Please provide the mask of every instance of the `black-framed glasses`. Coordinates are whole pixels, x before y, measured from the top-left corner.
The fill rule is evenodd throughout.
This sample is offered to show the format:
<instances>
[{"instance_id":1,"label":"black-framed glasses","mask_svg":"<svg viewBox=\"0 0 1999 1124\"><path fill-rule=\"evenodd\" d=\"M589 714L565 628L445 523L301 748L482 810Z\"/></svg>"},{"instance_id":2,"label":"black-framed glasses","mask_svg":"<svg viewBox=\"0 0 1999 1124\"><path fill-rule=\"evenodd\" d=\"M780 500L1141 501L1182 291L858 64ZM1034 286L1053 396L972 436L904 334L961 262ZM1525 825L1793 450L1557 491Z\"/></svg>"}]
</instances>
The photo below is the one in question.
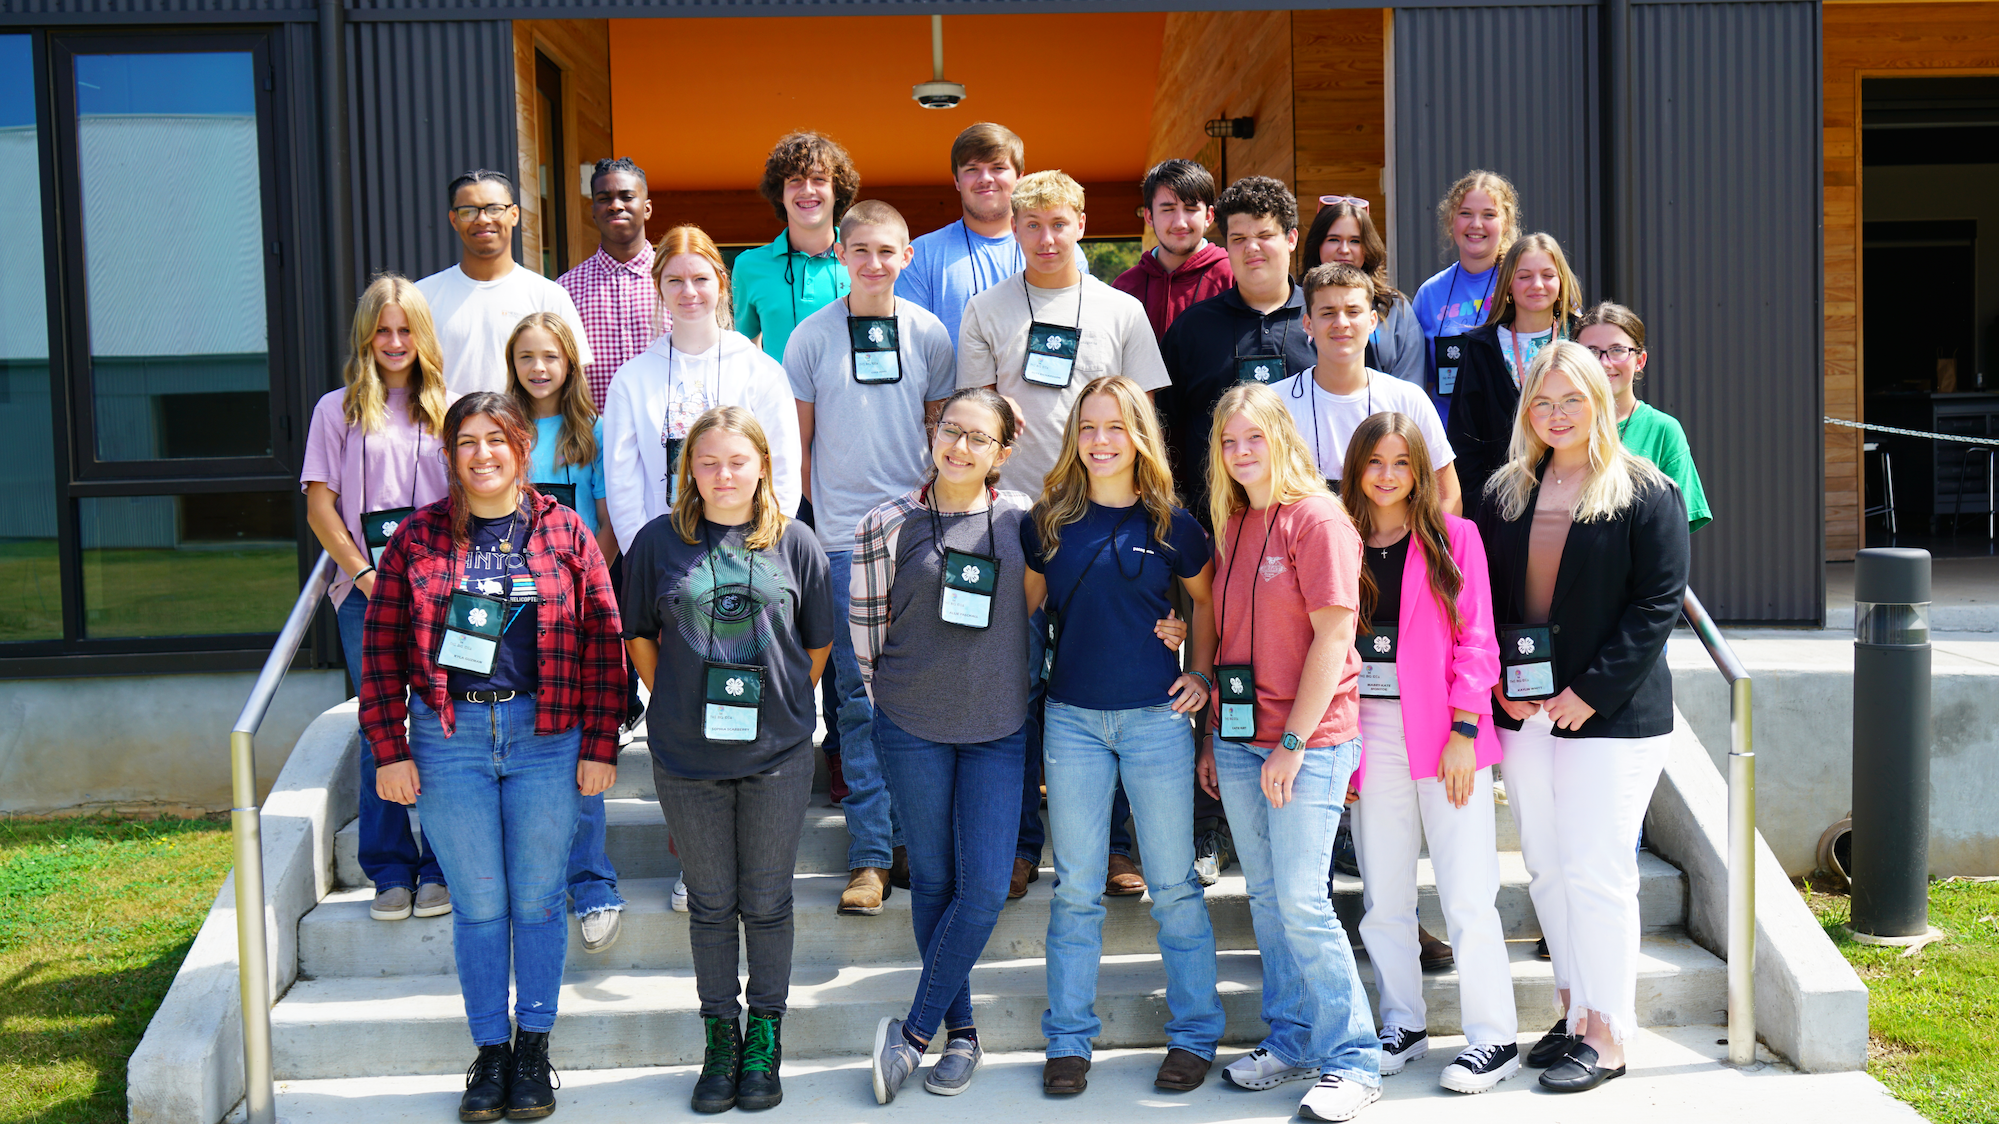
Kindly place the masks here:
<instances>
[{"instance_id":1,"label":"black-framed glasses","mask_svg":"<svg viewBox=\"0 0 1999 1124\"><path fill-rule=\"evenodd\" d=\"M498 219L516 205L512 203L493 203L481 206L467 205L451 207L451 212L460 222L469 222L481 215L490 219Z\"/></svg>"},{"instance_id":2,"label":"black-framed glasses","mask_svg":"<svg viewBox=\"0 0 1999 1124\"><path fill-rule=\"evenodd\" d=\"M967 441L970 448L976 452L984 452L998 445L999 439L981 431L964 429L954 424L946 423L938 426L937 431L938 440L947 445L953 445L962 440Z\"/></svg>"},{"instance_id":3,"label":"black-framed glasses","mask_svg":"<svg viewBox=\"0 0 1999 1124\"><path fill-rule=\"evenodd\" d=\"M1585 345L1586 349L1596 358L1600 361L1607 359L1622 361L1628 357L1633 357L1643 353L1643 348L1620 345L1612 345L1607 348L1598 348Z\"/></svg>"}]
</instances>

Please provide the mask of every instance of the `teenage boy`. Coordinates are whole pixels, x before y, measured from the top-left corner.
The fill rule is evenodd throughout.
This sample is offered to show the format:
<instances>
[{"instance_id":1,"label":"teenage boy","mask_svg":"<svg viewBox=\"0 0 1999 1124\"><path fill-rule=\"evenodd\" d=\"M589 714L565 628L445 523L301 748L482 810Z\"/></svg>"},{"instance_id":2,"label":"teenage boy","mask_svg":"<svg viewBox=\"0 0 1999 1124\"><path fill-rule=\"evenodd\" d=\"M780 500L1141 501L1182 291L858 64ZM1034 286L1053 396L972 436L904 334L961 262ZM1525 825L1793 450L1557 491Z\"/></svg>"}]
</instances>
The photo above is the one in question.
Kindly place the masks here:
<instances>
[{"instance_id":1,"label":"teenage boy","mask_svg":"<svg viewBox=\"0 0 1999 1124\"><path fill-rule=\"evenodd\" d=\"M950 156L954 185L961 199L962 218L914 240L912 262L898 283L897 294L929 310L944 323L956 347L967 300L1023 270L1026 261L1012 231L1012 192L1024 172L1024 145L1021 138L1003 126L985 121L964 129L953 142ZM1075 252L1078 269L1087 272L1087 261L1079 246Z\"/></svg>"},{"instance_id":2,"label":"teenage boy","mask_svg":"<svg viewBox=\"0 0 1999 1124\"><path fill-rule=\"evenodd\" d=\"M897 281L911 258L908 230L902 215L886 203L867 199L845 213L836 250L850 281L848 294L807 317L791 335L784 358L798 412L806 491L829 562L837 620L848 616L856 527L871 509L922 486L929 463L926 418L954 390L956 374L952 344L938 317L895 294ZM842 627L834 639L832 659L842 769L849 792L841 801L850 837L850 879L837 907L840 913L878 915L890 891L890 873L900 841L886 780L872 740L872 710L850 635Z\"/></svg>"},{"instance_id":3,"label":"teenage boy","mask_svg":"<svg viewBox=\"0 0 1999 1124\"><path fill-rule=\"evenodd\" d=\"M794 132L781 138L769 154L758 190L786 226L770 243L743 251L735 260L731 270L735 330L759 341L766 354L782 362L789 336L805 317L847 293L849 279L834 252L840 217L856 198L861 179L845 149L831 138L815 132Z\"/></svg>"},{"instance_id":4,"label":"teenage boy","mask_svg":"<svg viewBox=\"0 0 1999 1124\"><path fill-rule=\"evenodd\" d=\"M965 307L958 352L960 387L993 387L1012 401L1023 428L1009 461L1002 467L1001 486L1037 497L1060 452L1069 411L1084 385L1099 376L1123 374L1151 394L1170 383L1149 324L1138 301L1092 277L1079 259L1077 244L1085 229L1084 191L1073 178L1052 169L1021 178L1013 189L1011 226L1026 265L1019 275L972 297ZM1045 835L1040 813L1040 735L1031 722L1022 816L1010 897L1022 897L1037 874ZM1144 892L1144 879L1131 857L1127 804L1120 796L1113 803L1107 895L1130 896ZM1029 633L1038 640L1045 634L1040 613ZM1031 651L1030 666L1038 666L1040 652ZM1026 375L1032 361L1035 377Z\"/></svg>"},{"instance_id":5,"label":"teenage boy","mask_svg":"<svg viewBox=\"0 0 1999 1124\"><path fill-rule=\"evenodd\" d=\"M1452 450L1434 405L1421 386L1368 368L1364 361L1367 340L1379 321L1374 306L1375 287L1369 275L1348 263L1321 264L1307 273L1300 286L1306 311L1302 323L1319 356L1317 364L1288 378L1275 387L1314 454L1322 474L1337 490L1350 438L1362 421L1376 412L1400 412L1415 420L1423 435L1438 482L1441 502L1449 514L1461 514L1461 494Z\"/></svg>"},{"instance_id":6,"label":"teenage boy","mask_svg":"<svg viewBox=\"0 0 1999 1124\"><path fill-rule=\"evenodd\" d=\"M576 304L594 361L588 371L589 388L598 413L602 414L608 389L619 367L671 327L670 314L659 307L657 286L651 275L654 255L645 227L653 212L645 172L628 157L597 160L592 177L592 220L601 235L598 251L557 279Z\"/></svg>"},{"instance_id":7,"label":"teenage boy","mask_svg":"<svg viewBox=\"0 0 1999 1124\"><path fill-rule=\"evenodd\" d=\"M1158 244L1111 284L1142 302L1156 337L1163 337L1173 320L1191 304L1223 293L1235 282L1227 252L1205 237L1214 218L1215 184L1207 169L1195 161L1176 158L1157 163L1145 176L1141 186L1141 216Z\"/></svg>"},{"instance_id":8,"label":"teenage boy","mask_svg":"<svg viewBox=\"0 0 1999 1124\"><path fill-rule=\"evenodd\" d=\"M512 237L520 216L511 181L502 173L480 168L458 175L448 187L449 219L463 246L459 263L414 283L429 305L440 344L447 388L453 398L476 391L506 392L509 382L505 343L518 321L531 312L553 312L565 319L576 337L586 371L594 357L577 309L568 292L557 283L516 264L512 256Z\"/></svg>"}]
</instances>

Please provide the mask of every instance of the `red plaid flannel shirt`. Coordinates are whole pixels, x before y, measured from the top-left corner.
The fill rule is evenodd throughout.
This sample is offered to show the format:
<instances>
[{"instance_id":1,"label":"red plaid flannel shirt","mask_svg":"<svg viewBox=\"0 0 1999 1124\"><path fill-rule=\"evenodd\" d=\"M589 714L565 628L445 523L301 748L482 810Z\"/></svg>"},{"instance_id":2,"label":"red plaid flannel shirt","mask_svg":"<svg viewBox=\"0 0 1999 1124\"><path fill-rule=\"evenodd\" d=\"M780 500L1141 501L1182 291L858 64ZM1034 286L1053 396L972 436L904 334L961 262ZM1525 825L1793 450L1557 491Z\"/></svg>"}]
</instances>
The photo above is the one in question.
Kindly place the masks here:
<instances>
[{"instance_id":1,"label":"red plaid flannel shirt","mask_svg":"<svg viewBox=\"0 0 1999 1124\"><path fill-rule=\"evenodd\" d=\"M523 553L538 594L539 680L535 733L540 736L565 732L582 722L581 757L612 765L617 759L617 732L625 711L626 677L619 611L606 566L594 538L577 515L548 496L530 498L532 525ZM404 522L378 564L376 585L365 614L360 712L362 734L380 766L410 759L406 730L406 690L424 699L440 719L447 737L456 729L446 672L434 663L449 602L455 551L451 540L449 498L422 507Z\"/></svg>"},{"instance_id":2,"label":"red plaid flannel shirt","mask_svg":"<svg viewBox=\"0 0 1999 1124\"><path fill-rule=\"evenodd\" d=\"M648 242L630 262L620 263L602 248L557 279L577 306L593 358L586 375L595 406L601 415L609 388L619 367L646 348L660 335L657 289L651 276L655 250Z\"/></svg>"}]
</instances>

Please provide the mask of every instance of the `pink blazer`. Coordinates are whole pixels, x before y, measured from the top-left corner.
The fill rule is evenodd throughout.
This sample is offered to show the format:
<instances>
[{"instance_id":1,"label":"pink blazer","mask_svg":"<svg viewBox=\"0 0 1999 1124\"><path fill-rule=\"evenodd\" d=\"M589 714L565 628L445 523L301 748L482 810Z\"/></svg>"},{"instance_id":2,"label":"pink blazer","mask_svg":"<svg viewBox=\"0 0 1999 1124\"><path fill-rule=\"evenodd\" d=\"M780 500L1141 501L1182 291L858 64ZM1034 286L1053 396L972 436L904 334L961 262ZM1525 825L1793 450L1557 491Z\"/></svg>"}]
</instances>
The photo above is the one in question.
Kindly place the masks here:
<instances>
[{"instance_id":1,"label":"pink blazer","mask_svg":"<svg viewBox=\"0 0 1999 1124\"><path fill-rule=\"evenodd\" d=\"M1435 779L1441 756L1449 738L1454 709L1483 716L1474 746L1477 768L1500 762L1502 754L1491 719L1492 689L1499 679L1500 666L1485 552L1477 528L1470 520L1445 515L1451 554L1465 579L1456 603L1464 624L1454 639L1448 620L1430 588L1427 562L1419 544L1412 544L1404 569L1398 623L1399 649L1395 658L1404 730L1412 778ZM1361 760L1351 783L1358 791L1367 768L1364 738Z\"/></svg>"}]
</instances>

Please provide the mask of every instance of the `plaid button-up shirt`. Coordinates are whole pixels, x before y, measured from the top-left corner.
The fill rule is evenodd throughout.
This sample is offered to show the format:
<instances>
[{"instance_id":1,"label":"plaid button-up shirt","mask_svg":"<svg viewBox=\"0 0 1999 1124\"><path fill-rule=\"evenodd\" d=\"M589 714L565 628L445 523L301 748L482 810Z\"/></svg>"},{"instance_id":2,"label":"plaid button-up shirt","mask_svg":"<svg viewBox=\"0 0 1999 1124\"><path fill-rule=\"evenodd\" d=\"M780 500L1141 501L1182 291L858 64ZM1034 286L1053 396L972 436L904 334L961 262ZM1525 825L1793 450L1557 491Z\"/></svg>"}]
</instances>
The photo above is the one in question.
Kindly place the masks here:
<instances>
[{"instance_id":1,"label":"plaid button-up shirt","mask_svg":"<svg viewBox=\"0 0 1999 1124\"><path fill-rule=\"evenodd\" d=\"M850 603L848 623L863 682L872 686L875 665L884 647L891 618L891 593L896 575L900 533L909 521L927 511L926 486L874 507L858 524L850 572ZM997 512L1010 507L1028 511L1033 503L1025 494L988 488L989 502Z\"/></svg>"},{"instance_id":2,"label":"plaid button-up shirt","mask_svg":"<svg viewBox=\"0 0 1999 1124\"><path fill-rule=\"evenodd\" d=\"M537 614L539 688L536 694L536 735L562 734L582 722L581 757L610 765L617 760L617 732L625 711L625 666L618 606L601 553L578 515L544 495L530 502L532 526L522 555L540 598ZM451 593L455 554L450 528L449 499L424 506L406 520L383 554L365 616L360 711L361 731L379 766L411 759L406 732L406 691L422 698L438 716L447 737L456 729L447 673L435 663Z\"/></svg>"},{"instance_id":3,"label":"plaid button-up shirt","mask_svg":"<svg viewBox=\"0 0 1999 1124\"><path fill-rule=\"evenodd\" d=\"M640 253L628 262L619 262L600 247L596 253L559 277L558 282L570 295L579 312L593 357L587 375L593 401L600 415L604 409L608 389L619 367L646 348L660 335L658 292L651 276L655 253L650 243L643 243Z\"/></svg>"}]
</instances>

